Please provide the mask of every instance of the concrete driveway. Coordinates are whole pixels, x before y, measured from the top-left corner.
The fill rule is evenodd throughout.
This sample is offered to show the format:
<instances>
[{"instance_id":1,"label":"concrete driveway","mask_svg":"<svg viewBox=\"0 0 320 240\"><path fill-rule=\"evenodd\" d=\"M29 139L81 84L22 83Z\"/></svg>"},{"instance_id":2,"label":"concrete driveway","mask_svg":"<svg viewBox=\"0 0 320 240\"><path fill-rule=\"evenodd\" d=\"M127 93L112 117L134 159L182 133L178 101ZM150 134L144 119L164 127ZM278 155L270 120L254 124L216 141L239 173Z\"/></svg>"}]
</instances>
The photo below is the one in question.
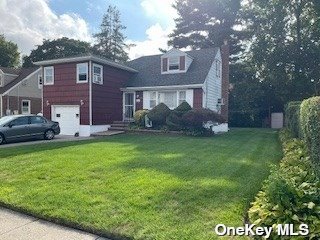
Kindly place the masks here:
<instances>
[{"instance_id":1,"label":"concrete driveway","mask_svg":"<svg viewBox=\"0 0 320 240\"><path fill-rule=\"evenodd\" d=\"M21 146L32 145L46 143L61 142L76 141L80 141L94 139L93 137L78 137L62 135L58 135L52 140L41 140L27 141L23 142L11 143L0 145L0 149L3 148L7 148Z\"/></svg>"},{"instance_id":2,"label":"concrete driveway","mask_svg":"<svg viewBox=\"0 0 320 240\"><path fill-rule=\"evenodd\" d=\"M42 220L0 207L0 239L3 240L62 240L109 240L96 235L58 225L47 221Z\"/></svg>"}]
</instances>

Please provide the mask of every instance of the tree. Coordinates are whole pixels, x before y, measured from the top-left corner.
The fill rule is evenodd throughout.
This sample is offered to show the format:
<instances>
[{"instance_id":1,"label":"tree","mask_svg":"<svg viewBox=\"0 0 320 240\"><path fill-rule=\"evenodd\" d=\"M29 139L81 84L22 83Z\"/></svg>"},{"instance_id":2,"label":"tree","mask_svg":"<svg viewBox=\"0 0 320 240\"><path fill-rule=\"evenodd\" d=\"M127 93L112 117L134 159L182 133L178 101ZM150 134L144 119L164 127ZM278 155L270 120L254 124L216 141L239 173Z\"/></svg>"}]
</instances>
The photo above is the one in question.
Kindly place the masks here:
<instances>
[{"instance_id":1,"label":"tree","mask_svg":"<svg viewBox=\"0 0 320 240\"><path fill-rule=\"evenodd\" d=\"M19 63L20 53L18 52L18 48L17 44L14 43L5 39L4 35L0 35L0 66L5 67L17 67Z\"/></svg>"},{"instance_id":2,"label":"tree","mask_svg":"<svg viewBox=\"0 0 320 240\"><path fill-rule=\"evenodd\" d=\"M125 43L126 38L122 32L126 27L121 24L120 13L118 9L114 6L110 5L107 10L107 14L104 14L102 22L100 26L100 33L94 34L94 38L95 38L97 42L94 46L95 53L99 54L99 55L111 60L121 62L126 62L128 59L128 53L124 50L127 50L130 46Z\"/></svg>"},{"instance_id":3,"label":"tree","mask_svg":"<svg viewBox=\"0 0 320 240\"><path fill-rule=\"evenodd\" d=\"M33 62L52 59L75 56L81 54L86 54L92 52L92 49L89 43L82 41L67 38L65 37L59 39L53 40L48 40L44 39L42 45L37 46L37 48L31 51L31 55L23 57L23 67L28 67L33 66Z\"/></svg>"},{"instance_id":4,"label":"tree","mask_svg":"<svg viewBox=\"0 0 320 240\"><path fill-rule=\"evenodd\" d=\"M213 47L221 46L225 39L229 40L231 47L231 51L233 54L237 53L241 50L240 45L240 40L246 36L244 32L239 30L239 26L241 25L241 20L239 17L239 13L241 6L241 0L200 0L196 1L192 0L177 0L173 7L177 10L179 17L175 20L176 24L176 28L170 37L169 45L179 48L191 47L193 49Z\"/></svg>"}]
</instances>

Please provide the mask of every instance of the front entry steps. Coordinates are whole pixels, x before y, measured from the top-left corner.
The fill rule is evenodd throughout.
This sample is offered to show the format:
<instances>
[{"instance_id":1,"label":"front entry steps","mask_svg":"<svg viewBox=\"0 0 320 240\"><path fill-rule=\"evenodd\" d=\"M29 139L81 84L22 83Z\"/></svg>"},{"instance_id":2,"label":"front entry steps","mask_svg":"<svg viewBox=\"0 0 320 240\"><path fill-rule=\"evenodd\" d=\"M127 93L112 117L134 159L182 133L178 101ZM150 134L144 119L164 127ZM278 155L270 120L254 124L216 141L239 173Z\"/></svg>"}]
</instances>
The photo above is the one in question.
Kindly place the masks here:
<instances>
[{"instance_id":1,"label":"front entry steps","mask_svg":"<svg viewBox=\"0 0 320 240\"><path fill-rule=\"evenodd\" d=\"M109 131L126 131L128 128L130 124L130 122L119 121L115 121L111 124L111 128L110 126Z\"/></svg>"}]
</instances>

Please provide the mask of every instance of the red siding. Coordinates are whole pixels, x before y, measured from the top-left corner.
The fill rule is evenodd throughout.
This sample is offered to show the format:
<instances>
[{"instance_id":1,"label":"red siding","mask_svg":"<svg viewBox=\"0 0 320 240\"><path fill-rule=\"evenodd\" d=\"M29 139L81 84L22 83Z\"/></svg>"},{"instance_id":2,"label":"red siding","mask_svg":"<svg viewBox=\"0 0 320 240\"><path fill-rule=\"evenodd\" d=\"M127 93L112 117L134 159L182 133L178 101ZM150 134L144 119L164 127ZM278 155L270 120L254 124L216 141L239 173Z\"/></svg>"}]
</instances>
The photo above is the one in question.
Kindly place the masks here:
<instances>
[{"instance_id":1,"label":"red siding","mask_svg":"<svg viewBox=\"0 0 320 240\"><path fill-rule=\"evenodd\" d=\"M102 125L109 124L116 120L118 121L122 120L123 114L123 97L122 93L120 89L124 87L126 82L132 74L122 70L110 67L105 65L103 68L103 85L96 84L92 83L92 120L93 125Z\"/></svg>"},{"instance_id":2,"label":"red siding","mask_svg":"<svg viewBox=\"0 0 320 240\"><path fill-rule=\"evenodd\" d=\"M30 100L31 102L31 114L37 114L41 112L42 110L42 100L39 98L22 97L10 96L8 97L7 95L2 97L3 103L3 115L6 115L6 110L10 108L12 115L14 110L18 110L20 115L22 113L22 109L21 108L22 104L22 100ZM8 99L9 101L9 107L8 104Z\"/></svg>"},{"instance_id":3,"label":"red siding","mask_svg":"<svg viewBox=\"0 0 320 240\"><path fill-rule=\"evenodd\" d=\"M143 91L137 91L136 94L136 110L135 108L136 112L138 110L142 110L143 108Z\"/></svg>"},{"instance_id":4,"label":"red siding","mask_svg":"<svg viewBox=\"0 0 320 240\"><path fill-rule=\"evenodd\" d=\"M51 105L77 105L80 106L80 122L81 125L90 125L89 110L89 83L76 84L76 63L66 63L64 64L60 64L54 65L54 85L43 85L43 113L45 117L51 119ZM81 99L84 103L81 107L80 104Z\"/></svg>"},{"instance_id":5,"label":"red siding","mask_svg":"<svg viewBox=\"0 0 320 240\"><path fill-rule=\"evenodd\" d=\"M203 104L202 105L203 97L203 91L200 87L199 89L194 89L193 100L193 107L194 109L198 109L202 108Z\"/></svg>"}]
</instances>

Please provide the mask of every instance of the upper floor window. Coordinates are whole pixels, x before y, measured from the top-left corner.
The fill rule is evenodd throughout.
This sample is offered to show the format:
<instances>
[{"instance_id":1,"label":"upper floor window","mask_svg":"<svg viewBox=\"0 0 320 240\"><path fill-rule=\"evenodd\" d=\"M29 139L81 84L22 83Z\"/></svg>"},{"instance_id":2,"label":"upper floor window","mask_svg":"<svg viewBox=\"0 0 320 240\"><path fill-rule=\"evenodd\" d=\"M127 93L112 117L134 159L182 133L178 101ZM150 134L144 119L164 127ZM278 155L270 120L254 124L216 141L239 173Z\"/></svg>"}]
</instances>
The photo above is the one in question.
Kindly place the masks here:
<instances>
[{"instance_id":1,"label":"upper floor window","mask_svg":"<svg viewBox=\"0 0 320 240\"><path fill-rule=\"evenodd\" d=\"M99 84L103 84L103 66L97 64L93 64L93 83Z\"/></svg>"},{"instance_id":2,"label":"upper floor window","mask_svg":"<svg viewBox=\"0 0 320 240\"><path fill-rule=\"evenodd\" d=\"M180 57L178 56L174 56L176 57L171 57L168 59L169 63L169 71L179 70L180 68Z\"/></svg>"},{"instance_id":3,"label":"upper floor window","mask_svg":"<svg viewBox=\"0 0 320 240\"><path fill-rule=\"evenodd\" d=\"M221 77L221 61L217 60L216 61L216 75L217 77Z\"/></svg>"},{"instance_id":4,"label":"upper floor window","mask_svg":"<svg viewBox=\"0 0 320 240\"><path fill-rule=\"evenodd\" d=\"M86 63L79 63L81 64L77 64L77 83L84 83L88 82L88 64Z\"/></svg>"},{"instance_id":5,"label":"upper floor window","mask_svg":"<svg viewBox=\"0 0 320 240\"><path fill-rule=\"evenodd\" d=\"M44 85L53 85L54 83L54 67L52 66L48 67L44 67Z\"/></svg>"}]
</instances>

